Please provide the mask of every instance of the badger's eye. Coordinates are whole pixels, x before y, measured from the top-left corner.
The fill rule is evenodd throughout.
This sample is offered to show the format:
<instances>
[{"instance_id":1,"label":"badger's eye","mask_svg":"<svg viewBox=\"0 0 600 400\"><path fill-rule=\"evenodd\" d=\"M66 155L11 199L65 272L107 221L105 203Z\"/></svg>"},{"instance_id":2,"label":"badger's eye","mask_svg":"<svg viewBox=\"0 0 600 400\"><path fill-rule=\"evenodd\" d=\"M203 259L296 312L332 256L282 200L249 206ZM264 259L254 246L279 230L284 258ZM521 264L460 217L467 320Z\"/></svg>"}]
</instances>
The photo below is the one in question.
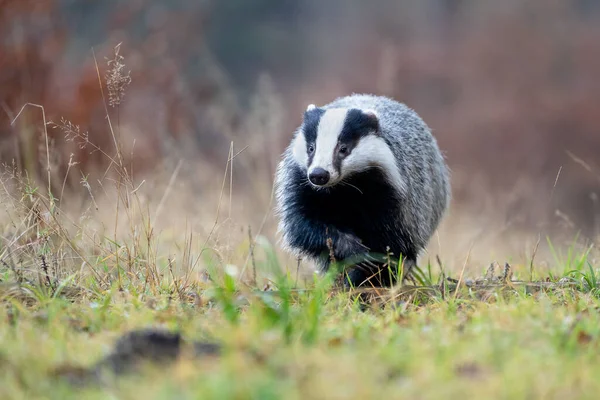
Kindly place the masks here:
<instances>
[{"instance_id":1,"label":"badger's eye","mask_svg":"<svg viewBox=\"0 0 600 400\"><path fill-rule=\"evenodd\" d=\"M348 153L348 147L344 145L342 145L341 147L340 145L339 151L338 149L340 155L347 155Z\"/></svg>"},{"instance_id":2,"label":"badger's eye","mask_svg":"<svg viewBox=\"0 0 600 400\"><path fill-rule=\"evenodd\" d=\"M314 144L313 146L312 144L308 146L308 153L311 154L315 151L315 149Z\"/></svg>"}]
</instances>

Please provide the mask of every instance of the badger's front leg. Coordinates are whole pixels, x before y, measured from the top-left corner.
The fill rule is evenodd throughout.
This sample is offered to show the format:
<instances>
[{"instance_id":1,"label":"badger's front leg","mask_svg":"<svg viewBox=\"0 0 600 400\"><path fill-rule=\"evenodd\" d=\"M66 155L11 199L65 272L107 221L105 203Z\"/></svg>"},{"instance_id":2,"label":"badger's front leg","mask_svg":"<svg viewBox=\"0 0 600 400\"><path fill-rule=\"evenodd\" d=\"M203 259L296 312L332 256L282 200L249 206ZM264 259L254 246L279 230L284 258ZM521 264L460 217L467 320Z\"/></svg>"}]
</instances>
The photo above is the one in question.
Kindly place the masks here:
<instances>
[{"instance_id":1,"label":"badger's front leg","mask_svg":"<svg viewBox=\"0 0 600 400\"><path fill-rule=\"evenodd\" d=\"M344 232L332 226L308 219L299 218L297 217L286 221L286 240L291 247L298 249L303 253L307 254L318 260L319 267L324 273L328 270L331 260L331 250L336 261L341 262L349 258L362 255L368 253L368 248L362 244L360 239L352 233Z\"/></svg>"},{"instance_id":2,"label":"badger's front leg","mask_svg":"<svg viewBox=\"0 0 600 400\"><path fill-rule=\"evenodd\" d=\"M395 264L390 267L388 264L376 261L368 261L359 262L347 271L344 282L347 287L390 287L394 285L398 282L399 274L399 267ZM412 258L405 258L401 267L403 281L412 275L412 269L416 264L416 259Z\"/></svg>"}]
</instances>

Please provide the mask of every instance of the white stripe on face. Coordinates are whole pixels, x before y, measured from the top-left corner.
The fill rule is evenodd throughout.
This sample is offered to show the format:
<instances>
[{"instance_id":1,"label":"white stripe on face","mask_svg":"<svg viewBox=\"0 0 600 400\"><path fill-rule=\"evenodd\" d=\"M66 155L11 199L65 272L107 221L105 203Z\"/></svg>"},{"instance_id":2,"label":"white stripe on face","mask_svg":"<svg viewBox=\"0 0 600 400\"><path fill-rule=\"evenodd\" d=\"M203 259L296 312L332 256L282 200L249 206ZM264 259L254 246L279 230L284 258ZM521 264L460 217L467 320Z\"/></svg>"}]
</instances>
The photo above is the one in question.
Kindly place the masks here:
<instances>
[{"instance_id":1,"label":"white stripe on face","mask_svg":"<svg viewBox=\"0 0 600 400\"><path fill-rule=\"evenodd\" d=\"M331 181L336 181L338 178L338 174L333 165L334 150L337 144L339 135L343 128L348 109L340 108L338 109L329 109L324 112L319 122L317 133L315 153L309 171L309 173L316 168L322 168L329 172L331 177Z\"/></svg>"},{"instance_id":2,"label":"white stripe on face","mask_svg":"<svg viewBox=\"0 0 600 400\"><path fill-rule=\"evenodd\" d=\"M298 131L293 141L292 149L292 153L294 158L298 163L300 165L305 168L307 165L308 160L308 156L306 146L306 142L304 134L302 131Z\"/></svg>"},{"instance_id":3,"label":"white stripe on face","mask_svg":"<svg viewBox=\"0 0 600 400\"><path fill-rule=\"evenodd\" d=\"M394 186L399 193L406 193L406 184L399 171L394 154L382 138L370 135L360 139L357 145L343 162L342 169L344 177L354 173L359 173L375 166L381 168L385 173L389 182Z\"/></svg>"}]
</instances>

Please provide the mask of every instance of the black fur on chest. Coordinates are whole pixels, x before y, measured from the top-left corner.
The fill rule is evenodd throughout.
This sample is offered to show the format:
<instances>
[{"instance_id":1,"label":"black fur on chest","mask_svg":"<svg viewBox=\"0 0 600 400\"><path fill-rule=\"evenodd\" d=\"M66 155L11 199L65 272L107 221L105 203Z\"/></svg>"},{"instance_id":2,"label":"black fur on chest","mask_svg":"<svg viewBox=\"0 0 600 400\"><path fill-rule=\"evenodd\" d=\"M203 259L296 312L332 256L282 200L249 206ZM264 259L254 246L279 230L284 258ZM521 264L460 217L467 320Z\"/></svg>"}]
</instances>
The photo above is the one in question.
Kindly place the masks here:
<instances>
[{"instance_id":1,"label":"black fur on chest","mask_svg":"<svg viewBox=\"0 0 600 400\"><path fill-rule=\"evenodd\" d=\"M354 234L373 252L385 253L388 246L393 253L408 251L407 246L408 237L396 221L402 209L402 201L394 189L387 181L381 170L375 168L351 176L343 182L331 188L317 190L308 183L304 172L299 167L292 175L297 184L290 185L294 192L292 196L296 208L303 218L319 221L328 225L334 226L341 231Z\"/></svg>"}]
</instances>

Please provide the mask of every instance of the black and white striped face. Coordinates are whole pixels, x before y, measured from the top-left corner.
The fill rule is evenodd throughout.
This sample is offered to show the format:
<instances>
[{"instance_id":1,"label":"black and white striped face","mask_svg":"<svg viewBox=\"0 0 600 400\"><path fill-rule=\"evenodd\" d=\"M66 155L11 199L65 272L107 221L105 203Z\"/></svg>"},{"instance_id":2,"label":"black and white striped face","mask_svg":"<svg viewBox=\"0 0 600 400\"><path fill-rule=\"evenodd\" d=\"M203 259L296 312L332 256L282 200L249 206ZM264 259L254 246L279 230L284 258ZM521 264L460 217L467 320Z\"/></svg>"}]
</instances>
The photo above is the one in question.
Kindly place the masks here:
<instances>
[{"instance_id":1,"label":"black and white striped face","mask_svg":"<svg viewBox=\"0 0 600 400\"><path fill-rule=\"evenodd\" d=\"M302 126L293 143L293 155L298 163L306 167L307 178L314 187L330 187L335 185L351 174L362 171L390 160L391 152L384 140L379 135L379 120L376 111L350 108L321 109L311 104L306 109Z\"/></svg>"}]
</instances>

